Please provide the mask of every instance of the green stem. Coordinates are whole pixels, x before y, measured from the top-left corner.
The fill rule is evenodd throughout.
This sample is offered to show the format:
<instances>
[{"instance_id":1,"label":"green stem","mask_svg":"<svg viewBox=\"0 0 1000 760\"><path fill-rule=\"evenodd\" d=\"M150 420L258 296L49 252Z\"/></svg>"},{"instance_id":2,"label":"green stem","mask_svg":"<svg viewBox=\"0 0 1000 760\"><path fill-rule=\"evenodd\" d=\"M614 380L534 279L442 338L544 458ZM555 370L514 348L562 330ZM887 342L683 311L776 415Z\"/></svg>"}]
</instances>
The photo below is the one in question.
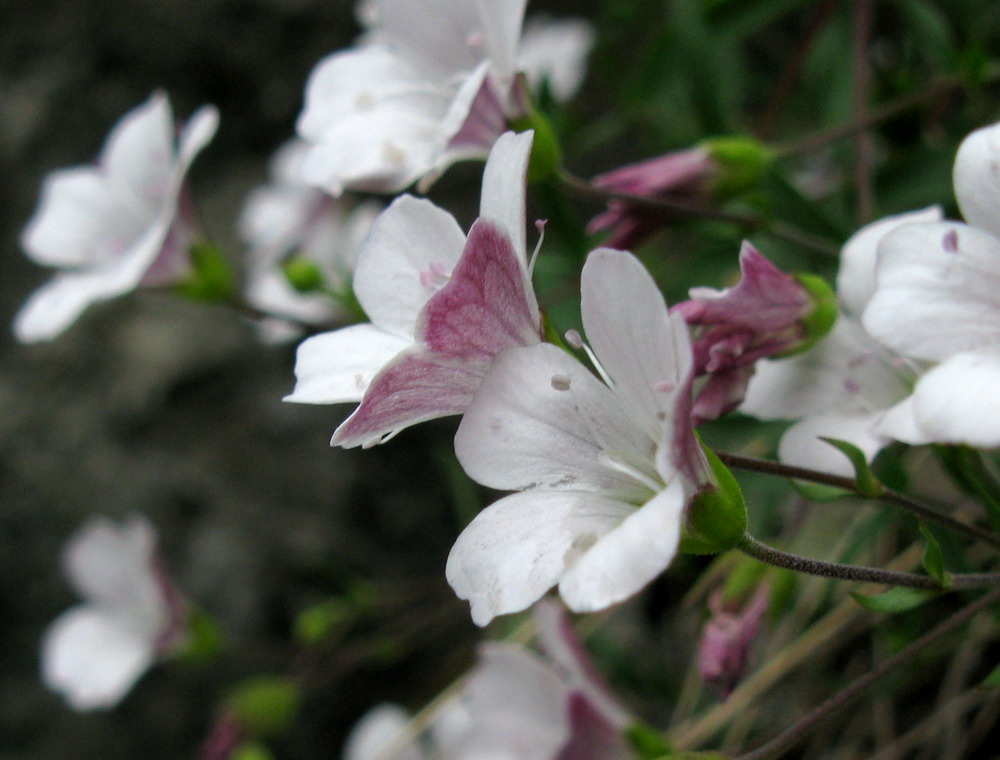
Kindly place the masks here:
<instances>
[{"instance_id":1,"label":"green stem","mask_svg":"<svg viewBox=\"0 0 1000 760\"><path fill-rule=\"evenodd\" d=\"M749 457L723 452L715 452L720 460L729 467L734 468L841 488L859 497L870 499L874 497L862 495L853 479L773 461ZM1000 537L989 531L960 521L948 515L931 508L893 490L883 486L881 494L873 499L893 505L910 512L919 518L935 522L967 537L982 541L996 548L1000 548Z\"/></svg>"},{"instance_id":2,"label":"green stem","mask_svg":"<svg viewBox=\"0 0 1000 760\"><path fill-rule=\"evenodd\" d=\"M772 760L780 756L793 747L817 725L866 691L890 673L910 663L926 648L959 627L975 615L1000 601L1000 587L984 595L946 620L865 675L832 697L777 736L757 749L739 756L735 760Z\"/></svg>"}]
</instances>

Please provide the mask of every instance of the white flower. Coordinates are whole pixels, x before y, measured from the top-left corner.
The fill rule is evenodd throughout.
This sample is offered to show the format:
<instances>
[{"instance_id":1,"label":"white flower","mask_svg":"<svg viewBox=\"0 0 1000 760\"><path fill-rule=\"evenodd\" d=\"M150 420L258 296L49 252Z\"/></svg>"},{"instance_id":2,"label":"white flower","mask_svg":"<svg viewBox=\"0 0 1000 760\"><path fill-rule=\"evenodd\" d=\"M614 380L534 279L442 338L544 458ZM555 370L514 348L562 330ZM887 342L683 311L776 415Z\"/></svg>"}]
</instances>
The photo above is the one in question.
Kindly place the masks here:
<instances>
[{"instance_id":1,"label":"white flower","mask_svg":"<svg viewBox=\"0 0 1000 760\"><path fill-rule=\"evenodd\" d=\"M758 418L798 420L782 435L778 451L779 459L788 463L850 477L854 474L852 465L843 454L819 438L824 437L845 440L859 447L870 460L892 440L910 441L915 427L909 396L923 366L890 351L865 330L859 319L875 289L875 261L882 240L894 230L916 223L941 218L941 208L931 208L888 217L863 227L844 244L837 284L838 299L842 310L832 332L808 351L790 358L758 362L740 410Z\"/></svg>"},{"instance_id":2,"label":"white flower","mask_svg":"<svg viewBox=\"0 0 1000 760\"><path fill-rule=\"evenodd\" d=\"M488 160L483 181L481 215L466 238L451 215L425 200L402 195L379 217L359 257L354 280L355 295L372 321L310 338L299 347L296 365L297 384L288 401L311 403L363 402L335 433L333 443L340 446L375 445L417 422L463 412L497 353L511 345L529 345L540 341L541 319L527 273L524 183L533 135L508 133L498 141Z\"/></svg>"},{"instance_id":3,"label":"white flower","mask_svg":"<svg viewBox=\"0 0 1000 760\"><path fill-rule=\"evenodd\" d=\"M687 501L704 482L704 462L690 426L693 359L687 328L680 314L671 315L652 278L631 254L604 248L591 253L582 271L582 321L607 384L601 382L569 354L550 344L510 349L500 356L466 412L456 437L456 453L467 474L485 486L521 492L504 498L480 513L458 538L447 563L446 576L459 597L471 601L473 621L483 626L497 615L526 609L555 584L568 607L578 612L601 609L633 595L667 567L677 551Z\"/></svg>"},{"instance_id":4,"label":"white flower","mask_svg":"<svg viewBox=\"0 0 1000 760\"><path fill-rule=\"evenodd\" d=\"M86 602L63 613L46 630L42 648L42 675L46 685L62 694L75 710L84 710L112 707L120 701L155 660L168 653L184 636L184 604L160 567L155 552L155 532L142 517L133 517L122 526L102 517L90 521L71 539L62 556L66 577Z\"/></svg>"},{"instance_id":5,"label":"white flower","mask_svg":"<svg viewBox=\"0 0 1000 760\"><path fill-rule=\"evenodd\" d=\"M517 80L519 56L536 71L548 75L557 94L573 92L583 75L578 71L591 40L579 24L553 28L541 42L550 46L546 54L530 43L519 52L519 41L526 0L471 2L467 0L377 0L362 5L361 14L369 28L359 46L332 54L317 65L307 84L304 109L297 124L300 135L314 146L304 167L305 180L337 195L346 188L395 193L421 178L430 181L457 159L483 158L512 120L525 116L524 94Z\"/></svg>"},{"instance_id":6,"label":"white flower","mask_svg":"<svg viewBox=\"0 0 1000 760\"><path fill-rule=\"evenodd\" d=\"M345 316L332 295L349 292L358 253L380 209L377 204L369 202L350 209L342 202L301 181L301 166L309 147L302 141L289 141L275 155L271 164L271 182L253 191L248 198L239 222L240 235L249 248L246 293L247 301L256 308L277 318L267 335L298 334L289 322L326 325ZM314 264L323 277L325 288L334 292L304 293L297 291L289 282L281 266L292 256Z\"/></svg>"},{"instance_id":7,"label":"white flower","mask_svg":"<svg viewBox=\"0 0 1000 760\"><path fill-rule=\"evenodd\" d=\"M518 69L526 75L529 85L537 88L543 80L547 80L554 96L560 100L567 100L577 92L583 81L586 61L594 42L594 30L591 24L580 18L556 19L535 16L525 24L518 56Z\"/></svg>"},{"instance_id":8,"label":"white flower","mask_svg":"<svg viewBox=\"0 0 1000 760\"><path fill-rule=\"evenodd\" d=\"M866 328L883 344L903 355L921 361L938 363L916 383L911 404L915 424L908 443L944 442L992 448L1000 446L1000 404L996 390L1000 381L1000 146L1000 124L975 131L964 140L955 159L954 178L956 198L967 224L942 221L902 226L884 238L878 247L877 288L862 317Z\"/></svg>"},{"instance_id":9,"label":"white flower","mask_svg":"<svg viewBox=\"0 0 1000 760\"><path fill-rule=\"evenodd\" d=\"M192 160L214 135L219 117L214 107L204 107L195 114L176 138L169 102L163 93L155 93L146 103L127 114L110 133L97 165L60 170L50 175L44 184L39 208L22 234L22 247L35 262L64 270L29 299L16 318L14 329L19 341L30 342L51 339L67 328L91 303L112 298L142 285L161 285L177 281L186 270L190 219L180 210L184 177Z\"/></svg>"}]
</instances>

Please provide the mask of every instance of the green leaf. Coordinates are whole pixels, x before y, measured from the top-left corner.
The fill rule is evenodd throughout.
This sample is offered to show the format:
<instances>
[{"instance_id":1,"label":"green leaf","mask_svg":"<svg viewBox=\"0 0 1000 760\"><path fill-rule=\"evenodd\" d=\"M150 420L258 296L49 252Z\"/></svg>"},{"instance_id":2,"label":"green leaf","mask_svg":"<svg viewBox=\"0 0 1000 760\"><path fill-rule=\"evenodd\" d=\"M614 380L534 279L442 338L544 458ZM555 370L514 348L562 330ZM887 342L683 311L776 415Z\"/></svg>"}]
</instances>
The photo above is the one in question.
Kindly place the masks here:
<instances>
[{"instance_id":1,"label":"green leaf","mask_svg":"<svg viewBox=\"0 0 1000 760\"><path fill-rule=\"evenodd\" d=\"M226 707L234 715L240 726L251 737L270 737L280 735L290 727L298 714L301 700L301 694L299 686L289 678L277 676L258 676L244 681L235 688L226 701Z\"/></svg>"},{"instance_id":2,"label":"green leaf","mask_svg":"<svg viewBox=\"0 0 1000 760\"><path fill-rule=\"evenodd\" d=\"M991 689L1000 687L1000 664L993 669L979 685L979 688L986 689Z\"/></svg>"},{"instance_id":3,"label":"green leaf","mask_svg":"<svg viewBox=\"0 0 1000 760\"><path fill-rule=\"evenodd\" d=\"M671 756L672 749L663 733L654 727L642 722L635 722L627 727L624 732L625 738L635 752L636 760L654 760L666 756Z\"/></svg>"},{"instance_id":4,"label":"green leaf","mask_svg":"<svg viewBox=\"0 0 1000 760\"><path fill-rule=\"evenodd\" d=\"M840 498L850 497L856 495L852 491L834 486L821 484L809 483L802 481L792 480L791 484L803 497L811 501L820 502L824 502L833 501Z\"/></svg>"},{"instance_id":5,"label":"green leaf","mask_svg":"<svg viewBox=\"0 0 1000 760\"><path fill-rule=\"evenodd\" d=\"M951 575L945 570L943 555L940 544L925 522L921 521L919 525L920 531L926 542L922 557L922 564L925 570L947 588L951 583Z\"/></svg>"},{"instance_id":6,"label":"green leaf","mask_svg":"<svg viewBox=\"0 0 1000 760\"><path fill-rule=\"evenodd\" d=\"M844 440L820 436L820 439L834 447L847 456L855 471L855 480L859 494L868 498L878 498L883 494L884 488L869 466L865 454L856 446Z\"/></svg>"},{"instance_id":7,"label":"green leaf","mask_svg":"<svg viewBox=\"0 0 1000 760\"><path fill-rule=\"evenodd\" d=\"M912 610L937 596L938 592L902 587L896 587L877 595L868 596L852 591L851 596L862 606L873 611L892 614Z\"/></svg>"}]
</instances>

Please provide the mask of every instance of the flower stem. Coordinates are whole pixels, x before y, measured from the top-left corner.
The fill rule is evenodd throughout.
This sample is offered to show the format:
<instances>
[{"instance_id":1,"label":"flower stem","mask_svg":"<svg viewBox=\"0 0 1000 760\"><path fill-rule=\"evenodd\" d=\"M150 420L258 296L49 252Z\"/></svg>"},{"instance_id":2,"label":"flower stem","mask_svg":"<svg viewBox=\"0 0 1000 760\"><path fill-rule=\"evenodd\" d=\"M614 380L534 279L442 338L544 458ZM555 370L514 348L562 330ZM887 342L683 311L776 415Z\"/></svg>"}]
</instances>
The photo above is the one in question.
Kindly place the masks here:
<instances>
[{"instance_id":1,"label":"flower stem","mask_svg":"<svg viewBox=\"0 0 1000 760\"><path fill-rule=\"evenodd\" d=\"M853 479L764 459L760 459L722 452L715 452L722 462L730 467L841 488L863 498L873 498L861 494L856 483ZM881 494L874 498L908 511L921 519L935 522L967 537L982 541L996 548L1000 548L1000 536L974 525L970 525L920 503L904 495L883 486Z\"/></svg>"},{"instance_id":2,"label":"flower stem","mask_svg":"<svg viewBox=\"0 0 1000 760\"><path fill-rule=\"evenodd\" d=\"M927 647L959 627L975 615L1000 601L1000 587L984 595L955 614L822 704L777 736L757 749L739 756L735 760L771 760L780 756L795 745L817 725L866 691L889 673L909 663Z\"/></svg>"}]
</instances>

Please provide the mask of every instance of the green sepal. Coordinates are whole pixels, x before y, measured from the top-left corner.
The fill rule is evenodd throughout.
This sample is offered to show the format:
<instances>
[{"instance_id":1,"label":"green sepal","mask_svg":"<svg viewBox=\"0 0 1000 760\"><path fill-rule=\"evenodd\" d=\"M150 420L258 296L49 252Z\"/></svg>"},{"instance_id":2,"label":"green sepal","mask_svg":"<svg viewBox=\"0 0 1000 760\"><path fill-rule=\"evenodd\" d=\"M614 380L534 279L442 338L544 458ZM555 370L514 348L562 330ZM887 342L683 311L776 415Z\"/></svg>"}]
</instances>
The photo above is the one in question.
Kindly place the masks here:
<instances>
[{"instance_id":1,"label":"green sepal","mask_svg":"<svg viewBox=\"0 0 1000 760\"><path fill-rule=\"evenodd\" d=\"M739 483L729 470L715 454L702 443L702 448L712 473L714 483L700 490L691 501L687 508L687 518L679 547L681 552L694 554L711 554L726 551L736 546L745 534L747 523L747 513L745 501Z\"/></svg>"},{"instance_id":2,"label":"green sepal","mask_svg":"<svg viewBox=\"0 0 1000 760\"><path fill-rule=\"evenodd\" d=\"M302 256L293 256L282 263L281 268L286 280L293 289L302 294L320 292L325 288L325 278L321 269L316 263Z\"/></svg>"},{"instance_id":3,"label":"green sepal","mask_svg":"<svg viewBox=\"0 0 1000 760\"><path fill-rule=\"evenodd\" d=\"M258 742L244 742L237 746L235 750L229 755L229 760L274 760L274 755L266 746Z\"/></svg>"},{"instance_id":4,"label":"green sepal","mask_svg":"<svg viewBox=\"0 0 1000 760\"><path fill-rule=\"evenodd\" d=\"M245 680L234 689L225 702L227 708L248 736L259 738L279 736L292 725L297 716L301 701L301 691L299 686L289 678L278 676L259 676Z\"/></svg>"},{"instance_id":5,"label":"green sepal","mask_svg":"<svg viewBox=\"0 0 1000 760\"><path fill-rule=\"evenodd\" d=\"M309 607L305 609L296 616L293 627L295 639L303 644L310 645L318 643L327 637L337 627L353 618L356 613L356 607L348 600L341 598L333 598Z\"/></svg>"},{"instance_id":6,"label":"green sepal","mask_svg":"<svg viewBox=\"0 0 1000 760\"><path fill-rule=\"evenodd\" d=\"M877 612L892 614L908 611L921 605L937 596L938 592L904 587L895 587L880 594L869 596L856 592L850 592L856 602L867 609Z\"/></svg>"},{"instance_id":7,"label":"green sepal","mask_svg":"<svg viewBox=\"0 0 1000 760\"><path fill-rule=\"evenodd\" d=\"M186 620L187 636L177 652L177 656L181 659L193 662L204 662L210 660L221 651L225 643L225 637L221 629L211 616L203 608L193 607L188 611Z\"/></svg>"},{"instance_id":8,"label":"green sepal","mask_svg":"<svg viewBox=\"0 0 1000 760\"><path fill-rule=\"evenodd\" d=\"M944 557L940 544L925 522L921 521L919 525L919 529L926 542L922 556L921 562L927 573L938 580L944 588L948 588L952 581L951 574L947 572L944 566Z\"/></svg>"},{"instance_id":9,"label":"green sepal","mask_svg":"<svg viewBox=\"0 0 1000 760\"><path fill-rule=\"evenodd\" d=\"M784 358L805 352L829 334L835 324L839 314L836 293L823 277L805 273L796 273L791 276L809 293L813 303L813 310L799 320L804 332L803 341L793 348L776 355L776 358Z\"/></svg>"},{"instance_id":10,"label":"green sepal","mask_svg":"<svg viewBox=\"0 0 1000 760\"><path fill-rule=\"evenodd\" d=\"M821 436L820 439L837 449L849 459L855 471L855 482L859 496L875 499L883 495L884 487L872 471L863 452L855 445L843 440Z\"/></svg>"},{"instance_id":11,"label":"green sepal","mask_svg":"<svg viewBox=\"0 0 1000 760\"><path fill-rule=\"evenodd\" d=\"M185 297L195 300L211 302L225 301L233 296L235 279L231 266L220 248L208 241L200 241L192 245L189 251L190 270L186 279L175 286L176 291Z\"/></svg>"},{"instance_id":12,"label":"green sepal","mask_svg":"<svg viewBox=\"0 0 1000 760\"><path fill-rule=\"evenodd\" d=\"M631 724L624 731L624 737L634 751L636 760L655 760L659 758L671 756L672 749L665 735L659 730L654 727L640 721Z\"/></svg>"},{"instance_id":13,"label":"green sepal","mask_svg":"<svg viewBox=\"0 0 1000 760\"><path fill-rule=\"evenodd\" d=\"M718 171L711 181L710 190L717 199L725 199L740 195L756 187L759 183L765 171L774 159L774 151L766 145L749 136L728 136L703 140L699 146L706 151L710 160L716 165Z\"/></svg>"}]
</instances>

